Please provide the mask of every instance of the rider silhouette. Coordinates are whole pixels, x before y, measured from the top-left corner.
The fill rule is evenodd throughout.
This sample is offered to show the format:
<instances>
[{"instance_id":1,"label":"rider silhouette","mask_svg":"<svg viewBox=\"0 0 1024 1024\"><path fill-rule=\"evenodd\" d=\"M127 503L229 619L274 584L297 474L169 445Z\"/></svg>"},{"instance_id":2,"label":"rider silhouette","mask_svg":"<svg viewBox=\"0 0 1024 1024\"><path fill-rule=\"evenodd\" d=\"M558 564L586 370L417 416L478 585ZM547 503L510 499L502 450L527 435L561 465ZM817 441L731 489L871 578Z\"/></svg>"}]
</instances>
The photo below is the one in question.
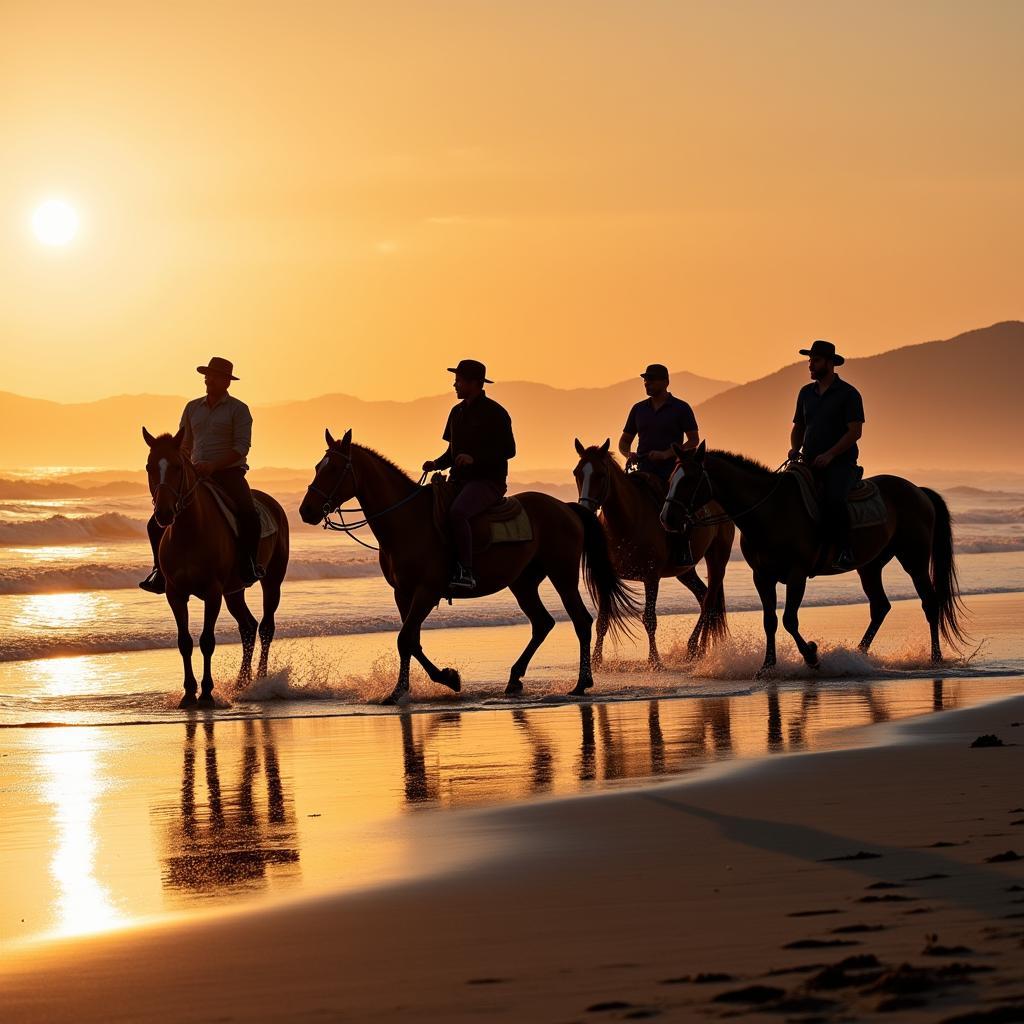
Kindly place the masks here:
<instances>
[{"instance_id":1,"label":"rider silhouette","mask_svg":"<svg viewBox=\"0 0 1024 1024\"><path fill-rule=\"evenodd\" d=\"M809 350L800 350L800 354L808 356L808 367L812 381L801 389L798 395L791 436L790 459L802 458L813 470L823 496L822 527L825 540L834 544L837 550L832 569L843 571L853 568L855 562L850 543L850 529L846 498L859 479L857 442L861 437L865 418L862 398L856 388L838 377L834 368L843 365L845 358L837 353L833 343L816 339Z\"/></svg>"},{"instance_id":2,"label":"rider silhouette","mask_svg":"<svg viewBox=\"0 0 1024 1024\"><path fill-rule=\"evenodd\" d=\"M423 463L423 472L451 468L450 478L459 489L449 511L449 521L456 546L457 562L450 584L453 588L472 590L476 588L473 566L472 531L470 520L501 500L507 489L508 460L515 456L516 450L510 417L505 409L486 394L483 384L494 383L487 379L485 365L477 360L464 359L448 371L455 374L454 387L460 403L451 410L442 436L449 448L438 458Z\"/></svg>"},{"instance_id":3,"label":"rider silhouette","mask_svg":"<svg viewBox=\"0 0 1024 1024\"><path fill-rule=\"evenodd\" d=\"M246 458L251 445L252 417L247 405L227 393L231 382L239 379L233 375L233 364L228 360L213 356L207 366L197 366L197 371L205 376L206 395L188 402L183 411L179 427L183 430L182 454L191 459L200 478L208 478L217 484L234 502L239 531L240 571L243 583L247 586L264 577L264 569L257 561L260 527L258 514L245 475L248 468ZM159 566L158 547L164 530L152 516L146 526L155 561L153 571L139 585L141 589L158 594L165 593L165 581Z\"/></svg>"},{"instance_id":4,"label":"rider silhouette","mask_svg":"<svg viewBox=\"0 0 1024 1024\"><path fill-rule=\"evenodd\" d=\"M653 474L667 484L676 462L676 455L672 447L676 442L685 450L697 447L700 439L697 422L689 404L669 393L669 372L663 364L650 364L641 376L648 398L637 403L631 408L618 445L619 452L626 460L627 467L635 465L643 471ZM639 437L636 453L631 450L633 439Z\"/></svg>"}]
</instances>

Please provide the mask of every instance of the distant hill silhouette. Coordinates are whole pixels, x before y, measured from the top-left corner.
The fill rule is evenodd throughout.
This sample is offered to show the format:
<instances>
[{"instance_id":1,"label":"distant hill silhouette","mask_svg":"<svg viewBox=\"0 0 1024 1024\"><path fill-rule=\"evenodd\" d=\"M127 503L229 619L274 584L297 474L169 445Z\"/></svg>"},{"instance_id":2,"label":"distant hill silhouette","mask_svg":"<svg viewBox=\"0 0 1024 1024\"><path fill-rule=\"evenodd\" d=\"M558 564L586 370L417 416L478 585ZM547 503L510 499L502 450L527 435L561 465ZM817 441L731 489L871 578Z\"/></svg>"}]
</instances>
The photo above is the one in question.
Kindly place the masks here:
<instances>
[{"instance_id":1,"label":"distant hill silhouette","mask_svg":"<svg viewBox=\"0 0 1024 1024\"><path fill-rule=\"evenodd\" d=\"M849 359L838 373L863 392L866 420L860 458L868 473L895 468L969 468L1019 471L1024 463L1020 448L1020 382L1024 373L1024 321L1006 321L958 335L952 339L902 347L870 357ZM696 411L702 434L711 446L727 448L759 458L774 468L786 457L797 390L810 380L804 360L760 379L723 391L701 404Z\"/></svg>"},{"instance_id":2,"label":"distant hill silhouette","mask_svg":"<svg viewBox=\"0 0 1024 1024\"><path fill-rule=\"evenodd\" d=\"M146 458L140 430L143 423L153 432L176 429L185 397L148 395L120 396L89 403L63 404L0 392L0 465L7 468L54 465L141 468ZM253 466L312 466L322 453L325 426L338 436L352 426L357 441L376 448L410 470L444 450L440 435L455 395L451 392L406 402L366 401L344 394L331 394L308 400L251 407L255 417ZM565 389L531 382L509 382L489 389L512 413L520 455L512 464L518 474L548 467L563 467L566 475L575 460L572 442L577 435L591 443L618 436L631 404L643 397L642 382L637 378L602 388ZM735 384L681 372L673 373L673 392L696 405ZM197 396L203 383L197 378Z\"/></svg>"}]
</instances>

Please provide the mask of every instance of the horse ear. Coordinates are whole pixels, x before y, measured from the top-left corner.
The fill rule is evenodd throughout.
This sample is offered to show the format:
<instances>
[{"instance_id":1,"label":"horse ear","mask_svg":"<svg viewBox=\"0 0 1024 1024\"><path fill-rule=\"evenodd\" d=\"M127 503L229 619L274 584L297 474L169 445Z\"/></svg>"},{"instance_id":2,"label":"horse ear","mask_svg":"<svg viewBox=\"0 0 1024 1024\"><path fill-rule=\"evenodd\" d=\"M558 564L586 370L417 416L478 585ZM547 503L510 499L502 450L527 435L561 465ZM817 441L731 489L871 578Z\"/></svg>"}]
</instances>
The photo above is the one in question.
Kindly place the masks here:
<instances>
[{"instance_id":1,"label":"horse ear","mask_svg":"<svg viewBox=\"0 0 1024 1024\"><path fill-rule=\"evenodd\" d=\"M180 448L185 435L185 428L181 427L173 437L172 442L175 448Z\"/></svg>"},{"instance_id":2,"label":"horse ear","mask_svg":"<svg viewBox=\"0 0 1024 1024\"><path fill-rule=\"evenodd\" d=\"M336 443L329 429L330 428L325 428L325 440L329 448L334 447Z\"/></svg>"},{"instance_id":3,"label":"horse ear","mask_svg":"<svg viewBox=\"0 0 1024 1024\"><path fill-rule=\"evenodd\" d=\"M574 441L576 451L581 458L584 455L585 449L581 442L578 438L575 438Z\"/></svg>"},{"instance_id":4,"label":"horse ear","mask_svg":"<svg viewBox=\"0 0 1024 1024\"><path fill-rule=\"evenodd\" d=\"M350 448L352 441L352 430L350 427L346 432L341 440L341 449L344 451Z\"/></svg>"},{"instance_id":5,"label":"horse ear","mask_svg":"<svg viewBox=\"0 0 1024 1024\"><path fill-rule=\"evenodd\" d=\"M674 442L672 445L672 450L678 459L680 459L684 456L685 452L684 448L679 444Z\"/></svg>"},{"instance_id":6,"label":"horse ear","mask_svg":"<svg viewBox=\"0 0 1024 1024\"><path fill-rule=\"evenodd\" d=\"M606 454L610 449L610 438L606 438L605 442L601 446L601 451Z\"/></svg>"},{"instance_id":7,"label":"horse ear","mask_svg":"<svg viewBox=\"0 0 1024 1024\"><path fill-rule=\"evenodd\" d=\"M706 443L703 439L698 446L695 452L697 460L703 464L706 453Z\"/></svg>"},{"instance_id":8,"label":"horse ear","mask_svg":"<svg viewBox=\"0 0 1024 1024\"><path fill-rule=\"evenodd\" d=\"M142 428L142 435L145 441L150 448L152 448L155 442L155 438L148 431L144 425Z\"/></svg>"}]
</instances>

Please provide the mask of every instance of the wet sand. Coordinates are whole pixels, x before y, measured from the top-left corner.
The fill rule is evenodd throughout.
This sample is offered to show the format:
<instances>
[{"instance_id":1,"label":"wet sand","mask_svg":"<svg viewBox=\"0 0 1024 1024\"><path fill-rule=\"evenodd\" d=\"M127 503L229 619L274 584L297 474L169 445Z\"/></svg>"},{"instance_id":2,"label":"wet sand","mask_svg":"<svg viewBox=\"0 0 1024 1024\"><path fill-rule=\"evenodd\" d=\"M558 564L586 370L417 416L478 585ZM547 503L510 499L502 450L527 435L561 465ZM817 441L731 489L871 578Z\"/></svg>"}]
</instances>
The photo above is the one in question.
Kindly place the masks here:
<instances>
[{"instance_id":1,"label":"wet sand","mask_svg":"<svg viewBox=\"0 0 1024 1024\"><path fill-rule=\"evenodd\" d=\"M9 946L0 973L6 1020L406 1019L586 1020L660 1018L685 1020L730 1015L841 1019L897 1008L907 1020L945 1020L972 1007L989 1009L1024 1002L1024 790L1023 697L871 728L861 735L871 746L748 760L729 758L680 782L635 786L451 814L417 814L367 827L395 844L396 879L375 878L362 889L282 902L264 901L94 935ZM278 800L264 750L246 764L243 741L239 793L230 806L270 826L272 816L318 813L286 793L285 771ZM427 741L416 746L401 785L439 785L445 772L432 770ZM191 769L178 739L179 778L203 774L209 758L197 735ZM322 758L322 793L339 776L338 757ZM970 741L988 732L1013 745L972 750ZM187 783L176 795L177 817L188 817ZM259 797L245 797L247 772L260 780ZM544 759L522 734L536 776ZM306 866L301 859L263 865L266 871ZM537 718L571 711L579 724L580 707L531 712ZM565 759L558 742L549 743L549 765ZM343 802L357 815L360 794L348 792ZM205 791L202 819L209 822L210 792Z\"/></svg>"}]
</instances>

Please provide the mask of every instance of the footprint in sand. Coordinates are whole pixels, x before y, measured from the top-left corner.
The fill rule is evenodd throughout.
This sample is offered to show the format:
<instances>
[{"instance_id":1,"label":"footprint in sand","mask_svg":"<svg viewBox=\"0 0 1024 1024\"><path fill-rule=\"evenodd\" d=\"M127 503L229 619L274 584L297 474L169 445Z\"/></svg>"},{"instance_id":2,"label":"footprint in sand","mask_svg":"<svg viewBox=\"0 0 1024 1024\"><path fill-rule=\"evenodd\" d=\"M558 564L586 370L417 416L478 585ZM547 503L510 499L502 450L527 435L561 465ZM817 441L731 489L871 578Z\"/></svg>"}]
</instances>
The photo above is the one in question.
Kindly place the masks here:
<instances>
[{"instance_id":1,"label":"footprint in sand","mask_svg":"<svg viewBox=\"0 0 1024 1024\"><path fill-rule=\"evenodd\" d=\"M840 939L812 939L806 939L798 940L785 944L781 948L789 950L802 949L818 949L850 946L859 944L856 941Z\"/></svg>"},{"instance_id":2,"label":"footprint in sand","mask_svg":"<svg viewBox=\"0 0 1024 1024\"><path fill-rule=\"evenodd\" d=\"M918 898L889 893L882 895L870 895L861 897L855 902L868 904L875 903L897 903L914 902Z\"/></svg>"},{"instance_id":3,"label":"footprint in sand","mask_svg":"<svg viewBox=\"0 0 1024 1024\"><path fill-rule=\"evenodd\" d=\"M798 918L819 916L832 915L844 913L844 911L836 908L830 908L832 909L810 910L791 912L786 914L787 917Z\"/></svg>"},{"instance_id":4,"label":"footprint in sand","mask_svg":"<svg viewBox=\"0 0 1024 1024\"><path fill-rule=\"evenodd\" d=\"M819 859L819 862L824 863L831 862L860 861L872 859L880 859L883 855L876 853L861 850L855 853Z\"/></svg>"},{"instance_id":5,"label":"footprint in sand","mask_svg":"<svg viewBox=\"0 0 1024 1024\"><path fill-rule=\"evenodd\" d=\"M853 924L832 929L830 934L856 934L871 933L886 930L886 926L881 924L870 925L868 924Z\"/></svg>"},{"instance_id":6,"label":"footprint in sand","mask_svg":"<svg viewBox=\"0 0 1024 1024\"><path fill-rule=\"evenodd\" d=\"M884 881L879 881L864 887L868 890L885 890L906 888L904 884Z\"/></svg>"}]
</instances>

